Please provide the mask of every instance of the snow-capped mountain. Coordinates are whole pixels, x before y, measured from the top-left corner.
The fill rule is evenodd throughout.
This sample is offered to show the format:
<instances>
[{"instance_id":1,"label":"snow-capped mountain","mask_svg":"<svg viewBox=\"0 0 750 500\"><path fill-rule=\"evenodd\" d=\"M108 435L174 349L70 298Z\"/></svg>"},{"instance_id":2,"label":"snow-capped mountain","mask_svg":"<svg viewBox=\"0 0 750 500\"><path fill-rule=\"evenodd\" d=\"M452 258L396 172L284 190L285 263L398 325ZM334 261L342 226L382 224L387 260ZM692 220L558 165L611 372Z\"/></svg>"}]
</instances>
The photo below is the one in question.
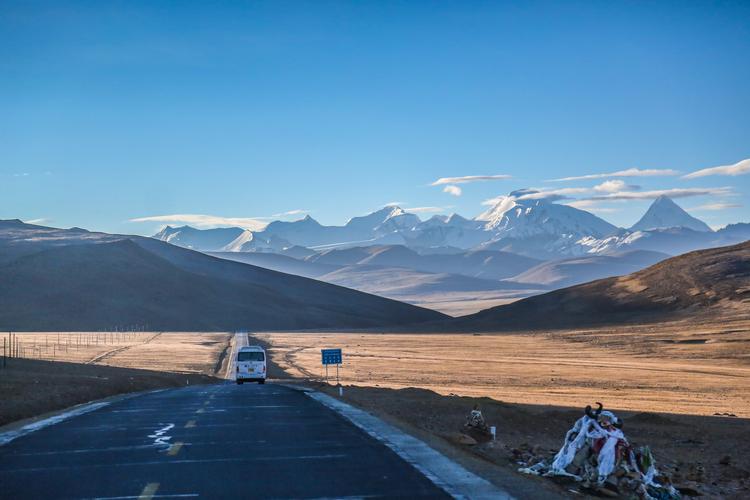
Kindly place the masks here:
<instances>
[{"instance_id":1,"label":"snow-capped mountain","mask_svg":"<svg viewBox=\"0 0 750 500\"><path fill-rule=\"evenodd\" d=\"M617 227L598 217L588 212L569 206L551 202L543 198L533 197L539 193L531 190L524 190L510 193L489 210L476 218L476 220L485 222L484 228L496 234L493 240L508 238L520 239L542 235L548 235L567 238L574 237L594 236L598 238L604 237L617 231Z\"/></svg>"},{"instance_id":2,"label":"snow-capped mountain","mask_svg":"<svg viewBox=\"0 0 750 500\"><path fill-rule=\"evenodd\" d=\"M750 224L735 224L714 232L708 225L684 211L677 203L664 195L654 201L641 219L628 230L621 230L617 233L604 238L590 236L579 239L570 249L570 254L610 254L618 252L634 250L644 250L660 252L672 255L676 255L695 250L739 243L750 238Z\"/></svg>"},{"instance_id":3,"label":"snow-capped mountain","mask_svg":"<svg viewBox=\"0 0 750 500\"><path fill-rule=\"evenodd\" d=\"M519 190L501 198L493 207L474 219L467 219L457 214L449 216L434 216L424 222L416 215L395 206L388 206L367 215L352 218L344 226L324 226L310 216L294 221L274 221L261 231L244 230L237 228L200 230L188 227L166 228L153 237L178 245L204 251L255 252L270 252L287 254L293 250L297 255L307 255L316 250L359 247L375 245L404 245L421 253L442 253L446 250L464 251L470 249L505 251L545 260L595 254L607 255L630 250L650 250L674 255L691 250L740 242L750 237L750 224L737 224L714 233L705 223L688 214L669 198L663 197L656 199L641 220L629 230L619 228L588 212L543 198L541 193L531 190Z\"/></svg>"},{"instance_id":4,"label":"snow-capped mountain","mask_svg":"<svg viewBox=\"0 0 750 500\"><path fill-rule=\"evenodd\" d=\"M659 196L651 205L647 211L639 221L629 229L632 231L643 231L659 229L682 227L696 231L711 232L711 228L705 223L689 214L667 196Z\"/></svg>"},{"instance_id":5,"label":"snow-capped mountain","mask_svg":"<svg viewBox=\"0 0 750 500\"><path fill-rule=\"evenodd\" d=\"M575 242L584 237L602 238L618 232L617 227L590 213L570 206L559 204L537 196L541 193L531 190L522 190L513 192L499 200L497 204L475 219L483 223L483 229L492 235L480 247L486 249L507 251L542 259L550 259L573 255L570 248L575 248Z\"/></svg>"},{"instance_id":6,"label":"snow-capped mountain","mask_svg":"<svg viewBox=\"0 0 750 500\"><path fill-rule=\"evenodd\" d=\"M203 251L216 251L220 250L237 238L246 231L241 228L236 227L207 229L203 230L187 226L175 227L167 226L154 236L153 238L186 248Z\"/></svg>"}]
</instances>

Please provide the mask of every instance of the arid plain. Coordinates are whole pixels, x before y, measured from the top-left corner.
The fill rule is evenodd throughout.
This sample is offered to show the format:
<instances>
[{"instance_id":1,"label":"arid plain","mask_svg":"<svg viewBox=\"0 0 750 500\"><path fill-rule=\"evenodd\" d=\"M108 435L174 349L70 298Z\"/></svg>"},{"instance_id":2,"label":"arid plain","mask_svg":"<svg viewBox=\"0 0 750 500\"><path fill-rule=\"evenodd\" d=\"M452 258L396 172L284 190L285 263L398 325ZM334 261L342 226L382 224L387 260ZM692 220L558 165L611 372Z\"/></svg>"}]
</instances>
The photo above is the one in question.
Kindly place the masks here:
<instances>
[{"instance_id":1,"label":"arid plain","mask_svg":"<svg viewBox=\"0 0 750 500\"><path fill-rule=\"evenodd\" d=\"M549 332L489 334L280 333L257 334L257 338L272 345L274 360L291 375L316 379L321 378L320 348L341 347L345 355L341 378L342 384L390 388L420 387L445 395L484 396L507 402L576 407L601 401L613 409L707 415L728 413L747 418L750 414L750 320L738 319L718 323L680 322L651 325Z\"/></svg>"}]
</instances>

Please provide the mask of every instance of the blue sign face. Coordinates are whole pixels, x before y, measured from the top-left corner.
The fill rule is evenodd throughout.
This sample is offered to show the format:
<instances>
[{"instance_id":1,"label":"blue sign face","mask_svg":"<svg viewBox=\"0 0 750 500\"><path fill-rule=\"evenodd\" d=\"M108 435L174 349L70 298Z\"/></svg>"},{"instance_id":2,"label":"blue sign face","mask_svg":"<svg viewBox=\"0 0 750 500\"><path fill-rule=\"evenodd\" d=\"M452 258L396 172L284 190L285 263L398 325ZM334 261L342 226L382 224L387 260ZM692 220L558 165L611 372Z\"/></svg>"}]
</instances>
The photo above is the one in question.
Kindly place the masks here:
<instances>
[{"instance_id":1,"label":"blue sign face","mask_svg":"<svg viewBox=\"0 0 750 500\"><path fill-rule=\"evenodd\" d=\"M321 349L322 359L322 365L337 364L342 364L342 353L341 349Z\"/></svg>"}]
</instances>

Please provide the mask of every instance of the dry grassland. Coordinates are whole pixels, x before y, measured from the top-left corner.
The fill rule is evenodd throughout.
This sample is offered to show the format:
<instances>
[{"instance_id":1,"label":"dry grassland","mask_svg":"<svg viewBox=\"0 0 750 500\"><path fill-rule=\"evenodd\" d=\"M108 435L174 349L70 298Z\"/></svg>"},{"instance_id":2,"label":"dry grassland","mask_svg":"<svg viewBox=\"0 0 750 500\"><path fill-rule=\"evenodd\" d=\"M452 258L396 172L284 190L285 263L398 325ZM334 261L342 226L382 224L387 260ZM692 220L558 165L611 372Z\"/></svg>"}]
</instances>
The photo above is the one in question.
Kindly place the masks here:
<instances>
[{"instance_id":1,"label":"dry grassland","mask_svg":"<svg viewBox=\"0 0 750 500\"><path fill-rule=\"evenodd\" d=\"M186 373L200 373L214 376L217 372L217 363L222 362L223 354L228 348L233 334L223 333L178 332L65 332L61 333L39 332L13 333L18 340L20 358L104 365L131 368ZM0 343L4 337L8 346L10 337L8 333L0 335Z\"/></svg>"},{"instance_id":2,"label":"dry grassland","mask_svg":"<svg viewBox=\"0 0 750 500\"><path fill-rule=\"evenodd\" d=\"M269 333L256 335L259 339L273 345L273 360L291 376L319 379L322 375L320 348L339 347L345 352L341 383L348 385L393 388L420 387L445 395L486 396L501 401L577 408L600 400L610 408L701 415L730 413L742 418L750 416L750 321L696 324L678 323L593 330L486 335L454 334L298 333Z\"/></svg>"}]
</instances>

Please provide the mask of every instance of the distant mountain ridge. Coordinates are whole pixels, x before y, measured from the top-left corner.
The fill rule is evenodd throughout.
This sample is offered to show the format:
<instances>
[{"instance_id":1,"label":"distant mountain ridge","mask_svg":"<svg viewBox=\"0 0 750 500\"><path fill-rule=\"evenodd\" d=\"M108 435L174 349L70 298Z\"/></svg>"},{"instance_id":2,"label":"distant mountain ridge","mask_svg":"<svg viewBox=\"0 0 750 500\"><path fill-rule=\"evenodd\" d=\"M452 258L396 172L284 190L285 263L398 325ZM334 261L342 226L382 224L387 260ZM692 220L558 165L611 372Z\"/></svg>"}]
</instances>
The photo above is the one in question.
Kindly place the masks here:
<instances>
[{"instance_id":1,"label":"distant mountain ridge","mask_svg":"<svg viewBox=\"0 0 750 500\"><path fill-rule=\"evenodd\" d=\"M667 196L662 195L655 200L641 219L629 229L632 231L643 231L673 228L686 228L694 231L711 232L711 228L703 222L689 214Z\"/></svg>"},{"instance_id":2,"label":"distant mountain ridge","mask_svg":"<svg viewBox=\"0 0 750 500\"><path fill-rule=\"evenodd\" d=\"M519 190L499 199L494 206L474 219L467 219L457 214L434 216L425 221L397 206L388 206L365 216L351 218L344 226L324 226L309 216L296 221L274 221L259 232L235 228L228 232L207 234L207 242L200 248L198 236L184 228L170 228L157 234L154 238L203 251L267 252L306 257L325 250L368 246L401 245L422 253L444 253L443 249L450 251L481 250L508 252L544 260L564 259L587 254L603 255L634 250L646 250L675 255L686 251L741 242L745 238L742 224L715 232L703 222L687 213L668 197L662 196L655 200L641 219L629 229L619 228L584 210L558 203L535 190Z\"/></svg>"},{"instance_id":3,"label":"distant mountain ridge","mask_svg":"<svg viewBox=\"0 0 750 500\"><path fill-rule=\"evenodd\" d=\"M226 228L218 228L202 230L187 226L175 227L167 226L154 236L153 238L190 249L195 249L209 251L218 251L225 247L228 241L232 241L236 239L245 232L243 229L234 227Z\"/></svg>"}]
</instances>

